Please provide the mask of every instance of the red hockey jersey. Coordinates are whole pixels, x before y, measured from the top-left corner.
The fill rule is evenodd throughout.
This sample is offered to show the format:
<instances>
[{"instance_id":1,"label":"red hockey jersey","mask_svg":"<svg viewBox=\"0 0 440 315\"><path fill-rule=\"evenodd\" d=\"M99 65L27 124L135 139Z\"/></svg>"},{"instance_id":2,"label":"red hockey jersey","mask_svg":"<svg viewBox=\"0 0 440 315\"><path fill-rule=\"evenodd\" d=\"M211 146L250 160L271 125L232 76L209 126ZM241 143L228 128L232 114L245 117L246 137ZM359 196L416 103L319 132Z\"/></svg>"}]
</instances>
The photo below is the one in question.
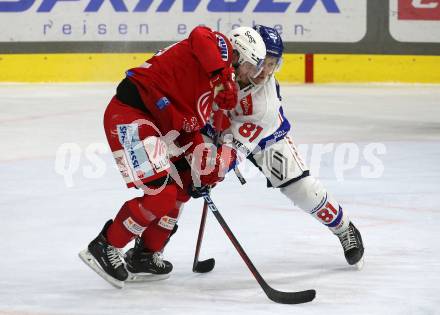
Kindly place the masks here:
<instances>
[{"instance_id":1,"label":"red hockey jersey","mask_svg":"<svg viewBox=\"0 0 440 315\"><path fill-rule=\"evenodd\" d=\"M127 71L127 76L137 87L143 102L156 121L154 122L164 134L171 130L190 132L198 130L204 126L212 110L214 88L211 83L212 72L230 66L230 61L232 57L232 51L230 43L224 35L212 31L206 27L196 27L190 34L188 38L158 52L141 66Z\"/></svg>"}]
</instances>

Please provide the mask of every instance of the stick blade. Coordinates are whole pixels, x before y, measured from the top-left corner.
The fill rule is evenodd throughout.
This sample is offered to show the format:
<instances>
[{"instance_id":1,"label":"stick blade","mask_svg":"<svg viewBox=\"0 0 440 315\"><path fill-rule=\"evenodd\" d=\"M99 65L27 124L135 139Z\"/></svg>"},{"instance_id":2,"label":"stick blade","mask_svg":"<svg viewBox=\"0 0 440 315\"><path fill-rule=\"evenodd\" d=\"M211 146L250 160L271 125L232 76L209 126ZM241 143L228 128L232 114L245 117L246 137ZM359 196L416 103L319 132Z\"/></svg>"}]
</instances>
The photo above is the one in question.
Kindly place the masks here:
<instances>
[{"instance_id":1,"label":"stick blade","mask_svg":"<svg viewBox=\"0 0 440 315\"><path fill-rule=\"evenodd\" d=\"M269 299L275 302L283 304L298 304L310 302L315 298L316 294L316 290L310 290L294 292L285 292L279 291L271 288L265 291Z\"/></svg>"},{"instance_id":2,"label":"stick blade","mask_svg":"<svg viewBox=\"0 0 440 315\"><path fill-rule=\"evenodd\" d=\"M215 259L213 258L208 259L203 261L198 261L196 265L194 266L193 271L193 272L200 273L205 273L209 272L213 270L215 266Z\"/></svg>"}]
</instances>

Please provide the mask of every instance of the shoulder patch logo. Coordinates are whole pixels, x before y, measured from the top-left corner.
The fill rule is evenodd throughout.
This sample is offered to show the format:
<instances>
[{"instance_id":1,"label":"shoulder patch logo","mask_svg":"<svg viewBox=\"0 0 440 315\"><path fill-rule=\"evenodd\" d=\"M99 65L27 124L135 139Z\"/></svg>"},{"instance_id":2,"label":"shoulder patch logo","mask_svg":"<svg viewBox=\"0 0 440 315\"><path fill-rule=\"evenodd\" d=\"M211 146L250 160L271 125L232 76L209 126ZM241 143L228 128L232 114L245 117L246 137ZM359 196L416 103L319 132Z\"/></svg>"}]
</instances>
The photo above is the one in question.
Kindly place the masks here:
<instances>
[{"instance_id":1,"label":"shoulder patch logo","mask_svg":"<svg viewBox=\"0 0 440 315\"><path fill-rule=\"evenodd\" d=\"M226 62L228 61L229 57L228 47L226 42L224 38L221 36L217 34L216 35L217 39L217 43L219 48L222 60Z\"/></svg>"},{"instance_id":2,"label":"shoulder patch logo","mask_svg":"<svg viewBox=\"0 0 440 315\"><path fill-rule=\"evenodd\" d=\"M161 110L162 110L170 104L172 103L164 96L165 97L161 97L158 101L157 99L156 106Z\"/></svg>"}]
</instances>

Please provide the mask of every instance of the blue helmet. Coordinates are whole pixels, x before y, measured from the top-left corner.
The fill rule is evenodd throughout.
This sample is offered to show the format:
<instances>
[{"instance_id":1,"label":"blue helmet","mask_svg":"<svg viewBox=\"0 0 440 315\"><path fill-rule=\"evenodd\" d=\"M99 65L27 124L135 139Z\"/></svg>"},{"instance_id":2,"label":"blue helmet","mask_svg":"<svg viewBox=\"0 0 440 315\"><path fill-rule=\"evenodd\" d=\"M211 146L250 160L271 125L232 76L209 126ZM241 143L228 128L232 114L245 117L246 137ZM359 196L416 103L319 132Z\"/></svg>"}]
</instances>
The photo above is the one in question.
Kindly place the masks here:
<instances>
[{"instance_id":1,"label":"blue helmet","mask_svg":"<svg viewBox=\"0 0 440 315\"><path fill-rule=\"evenodd\" d=\"M282 56L283 50L284 48L283 43L281 37L275 28L268 27L261 25L255 25L253 28L259 33L263 40L266 46L266 54L274 57L281 58Z\"/></svg>"}]
</instances>

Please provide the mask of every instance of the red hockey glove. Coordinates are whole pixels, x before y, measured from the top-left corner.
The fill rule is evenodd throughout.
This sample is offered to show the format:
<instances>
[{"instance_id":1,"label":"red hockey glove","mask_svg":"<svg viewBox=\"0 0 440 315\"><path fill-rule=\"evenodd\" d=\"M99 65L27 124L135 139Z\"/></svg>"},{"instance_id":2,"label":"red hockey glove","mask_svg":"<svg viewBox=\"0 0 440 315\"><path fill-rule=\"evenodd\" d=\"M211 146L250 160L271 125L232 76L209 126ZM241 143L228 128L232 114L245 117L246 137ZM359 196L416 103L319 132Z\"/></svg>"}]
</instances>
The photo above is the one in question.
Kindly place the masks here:
<instances>
[{"instance_id":1,"label":"red hockey glove","mask_svg":"<svg viewBox=\"0 0 440 315\"><path fill-rule=\"evenodd\" d=\"M211 81L212 86L220 89L214 97L214 101L220 109L226 110L230 110L236 107L238 100L238 91L235 83L234 67L228 67L221 70Z\"/></svg>"},{"instance_id":2,"label":"red hockey glove","mask_svg":"<svg viewBox=\"0 0 440 315\"><path fill-rule=\"evenodd\" d=\"M191 197L196 199L202 197L206 194L209 194L210 190L216 185L212 186L206 185L198 187L191 185L188 189L188 193Z\"/></svg>"},{"instance_id":3,"label":"red hockey glove","mask_svg":"<svg viewBox=\"0 0 440 315\"><path fill-rule=\"evenodd\" d=\"M223 180L226 174L232 167L235 162L236 158L236 151L228 146L222 144L217 150L216 155L213 151L213 147L205 149L202 153L200 167L200 180L202 185L213 185Z\"/></svg>"},{"instance_id":4,"label":"red hockey glove","mask_svg":"<svg viewBox=\"0 0 440 315\"><path fill-rule=\"evenodd\" d=\"M177 139L176 140L180 148L185 148L185 155L188 156L192 155L192 154L194 150L197 146L205 143L202 135L199 130L191 133L181 133Z\"/></svg>"},{"instance_id":5,"label":"red hockey glove","mask_svg":"<svg viewBox=\"0 0 440 315\"><path fill-rule=\"evenodd\" d=\"M234 69L231 65L230 67L226 66L224 68L214 71L211 80L211 86L214 87L220 86L221 84L225 84L225 82L235 82L235 76Z\"/></svg>"},{"instance_id":6,"label":"red hockey glove","mask_svg":"<svg viewBox=\"0 0 440 315\"><path fill-rule=\"evenodd\" d=\"M230 117L228 116L226 111L219 109L218 110L214 112L214 115L213 124L216 131L221 133L222 132L230 127L231 125Z\"/></svg>"},{"instance_id":7,"label":"red hockey glove","mask_svg":"<svg viewBox=\"0 0 440 315\"><path fill-rule=\"evenodd\" d=\"M198 180L194 179L194 185L198 187L207 185L211 186L218 182L223 180L226 174L234 165L236 158L236 151L230 147L225 145L220 146L217 150L214 144L205 142L200 132L196 132L191 134L184 134L178 137L178 143L183 147L184 145L187 149L185 153L193 171L193 175L197 176Z\"/></svg>"}]
</instances>

